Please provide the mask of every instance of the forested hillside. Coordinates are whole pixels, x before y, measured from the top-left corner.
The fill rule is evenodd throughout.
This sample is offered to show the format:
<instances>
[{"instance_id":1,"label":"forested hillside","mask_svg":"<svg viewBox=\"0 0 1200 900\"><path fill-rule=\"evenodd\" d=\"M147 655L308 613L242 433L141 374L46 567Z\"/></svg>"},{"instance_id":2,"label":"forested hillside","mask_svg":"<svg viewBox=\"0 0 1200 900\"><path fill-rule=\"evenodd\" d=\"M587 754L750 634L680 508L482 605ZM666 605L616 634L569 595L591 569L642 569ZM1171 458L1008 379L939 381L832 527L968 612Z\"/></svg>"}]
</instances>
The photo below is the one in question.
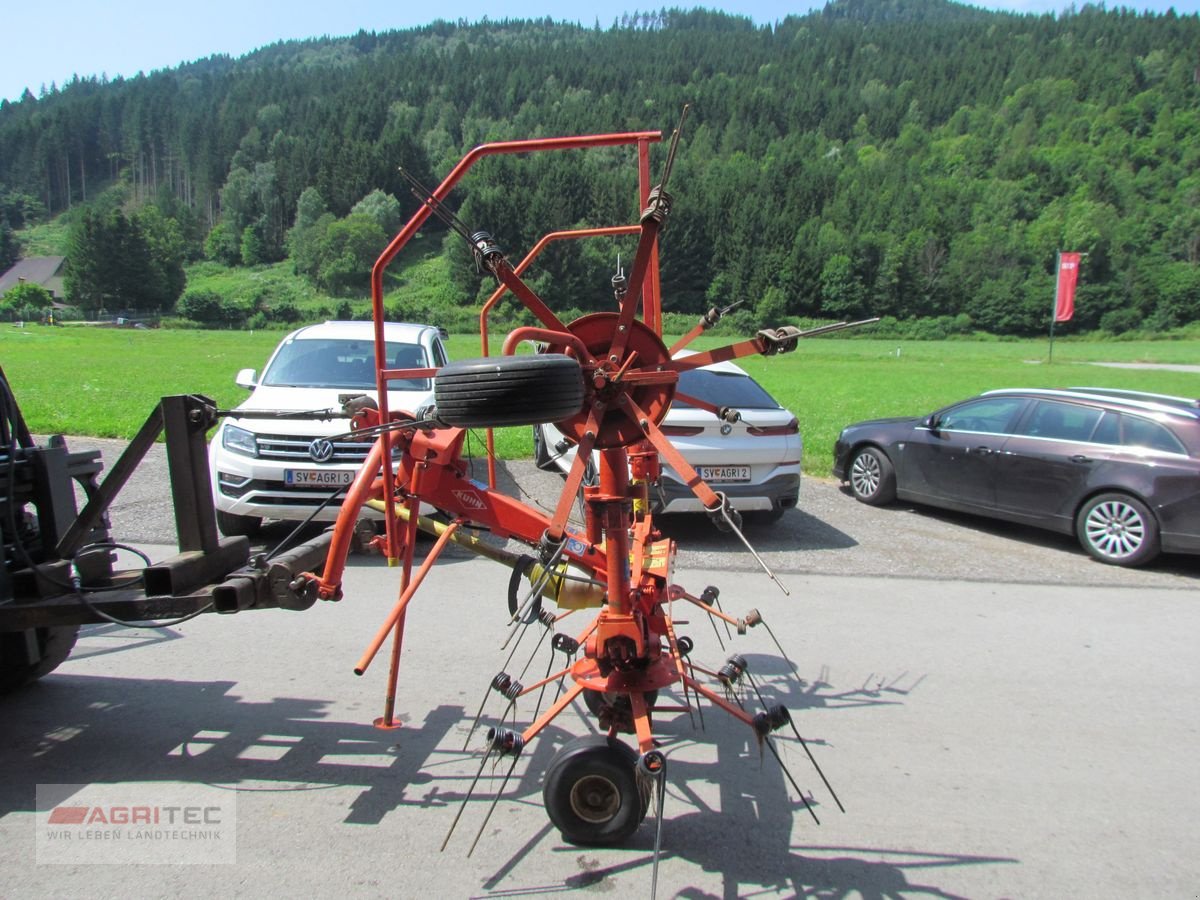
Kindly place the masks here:
<instances>
[{"instance_id":1,"label":"forested hillside","mask_svg":"<svg viewBox=\"0 0 1200 900\"><path fill-rule=\"evenodd\" d=\"M332 295L359 292L367 274L344 262L375 255L415 204L396 167L435 185L468 148L485 141L606 131L671 130L685 102L692 106L670 186L677 201L663 238L664 305L688 313L739 301L755 318L893 316L954 318L953 328L1020 334L1043 332L1051 303L1056 250L1087 252L1073 329L1167 329L1200 318L1200 17L1108 11L1088 5L1061 17L988 13L941 0L837 0L820 11L766 28L716 12L668 11L585 28L546 21L462 24L271 45L241 59L213 58L126 80L82 79L0 109L0 231L75 209L75 220L129 222L176 255L246 265L287 259ZM552 228L636 222L630 152L590 151L490 161L475 168L453 199L465 222L491 231L514 260ZM550 253L535 280L561 307L596 308L611 303L607 286L615 264L614 248L571 245ZM446 241L458 303L477 305L481 286L458 243ZM74 208L100 201L86 216ZM655 171L666 155L655 147Z\"/></svg>"}]
</instances>

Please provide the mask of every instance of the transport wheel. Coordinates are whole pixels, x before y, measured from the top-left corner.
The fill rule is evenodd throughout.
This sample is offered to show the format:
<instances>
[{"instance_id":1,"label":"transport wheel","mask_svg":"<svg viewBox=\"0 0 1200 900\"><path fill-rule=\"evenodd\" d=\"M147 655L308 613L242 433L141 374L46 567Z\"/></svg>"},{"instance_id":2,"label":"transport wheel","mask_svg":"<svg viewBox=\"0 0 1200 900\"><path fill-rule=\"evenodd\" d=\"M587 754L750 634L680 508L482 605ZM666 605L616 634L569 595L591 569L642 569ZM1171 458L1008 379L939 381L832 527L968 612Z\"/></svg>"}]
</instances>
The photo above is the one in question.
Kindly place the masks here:
<instances>
[{"instance_id":1,"label":"transport wheel","mask_svg":"<svg viewBox=\"0 0 1200 900\"><path fill-rule=\"evenodd\" d=\"M46 627L33 629L32 639L35 643L39 657L36 662L29 662L28 631L0 633L0 694L15 690L49 673L67 659L76 642L79 625Z\"/></svg>"},{"instance_id":2,"label":"transport wheel","mask_svg":"<svg viewBox=\"0 0 1200 900\"><path fill-rule=\"evenodd\" d=\"M868 446L858 450L851 463L849 473L849 483L854 497L861 502L877 506L885 505L893 501L896 495L896 486L894 468L886 453L876 447Z\"/></svg>"},{"instance_id":3,"label":"transport wheel","mask_svg":"<svg viewBox=\"0 0 1200 900\"><path fill-rule=\"evenodd\" d=\"M250 536L255 535L261 527L262 517L239 515L217 510L216 519L218 529L225 537Z\"/></svg>"},{"instance_id":4,"label":"transport wheel","mask_svg":"<svg viewBox=\"0 0 1200 900\"><path fill-rule=\"evenodd\" d=\"M1144 565L1159 555L1160 547L1158 524L1150 510L1138 499L1122 493L1105 493L1092 498L1081 508L1076 521L1076 533L1079 541L1088 553L1102 562L1129 567Z\"/></svg>"},{"instance_id":5,"label":"transport wheel","mask_svg":"<svg viewBox=\"0 0 1200 900\"><path fill-rule=\"evenodd\" d=\"M604 735L588 735L567 743L554 758L547 770L543 788L543 801L549 817L567 842L582 845L602 845L619 844L632 835L647 814L650 792L640 789L635 770L637 755L627 744Z\"/></svg>"},{"instance_id":6,"label":"transport wheel","mask_svg":"<svg viewBox=\"0 0 1200 900\"><path fill-rule=\"evenodd\" d=\"M435 378L435 402L439 418L451 426L463 428L531 425L559 421L580 413L584 404L584 389L581 368L576 360L563 354L541 354L534 356L512 356L466 360L449 364L441 368Z\"/></svg>"}]
</instances>

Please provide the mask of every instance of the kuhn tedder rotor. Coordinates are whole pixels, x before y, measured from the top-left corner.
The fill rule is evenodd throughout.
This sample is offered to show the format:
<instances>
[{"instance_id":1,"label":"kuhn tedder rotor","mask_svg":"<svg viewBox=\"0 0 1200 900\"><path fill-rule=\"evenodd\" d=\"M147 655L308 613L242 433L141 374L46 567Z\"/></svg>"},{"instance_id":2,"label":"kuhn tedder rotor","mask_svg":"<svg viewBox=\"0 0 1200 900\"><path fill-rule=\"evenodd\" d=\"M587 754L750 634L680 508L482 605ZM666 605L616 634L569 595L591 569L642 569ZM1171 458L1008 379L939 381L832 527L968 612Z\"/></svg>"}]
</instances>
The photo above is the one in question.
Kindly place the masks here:
<instances>
[{"instance_id":1,"label":"kuhn tedder rotor","mask_svg":"<svg viewBox=\"0 0 1200 900\"><path fill-rule=\"evenodd\" d=\"M747 710L730 688L752 683L744 658L734 655L716 672L690 660L691 640L676 634L671 607L680 602L743 632L764 621L756 609L736 618L720 610L715 587L695 595L672 582L675 545L655 528L648 496L664 462L682 476L717 526L745 540L730 500L707 485L659 427L678 392L678 373L726 359L790 352L809 333L790 327L762 330L752 339L681 357L677 353L720 318L721 310L710 310L690 333L668 348L662 337L657 246L672 205L666 187L679 136L675 131L660 184L649 184L649 150L661 135L647 132L494 143L476 148L431 192L412 182L421 206L383 253L371 272L379 400L351 401L352 433L375 444L344 501L322 576L308 575L308 590L326 601L340 599L346 556L364 505L383 511L386 530L375 543L402 572L398 601L355 667L361 675L390 637L392 653L382 728L396 727L395 693L407 606L436 560L451 541L471 546L516 568L508 598L514 635L533 625L544 627L569 664L528 685L504 671L487 688L514 702L553 683L568 684L546 710L521 731L498 725L487 730L485 758L518 757L530 741L581 697L604 733L569 742L557 755L544 776L544 806L567 841L587 844L620 843L644 820L652 792L662 796L667 760L653 733L654 711L688 711L705 699L745 724L778 757L770 735L785 726L808 752L783 705ZM444 204L451 190L473 164L489 155L636 145L641 216L636 225L548 234L519 266L512 266L489 233L467 229ZM432 369L389 369L383 337L383 272L430 215L437 215L469 242L478 265L495 277L499 286L481 313L482 357ZM497 427L552 422L578 446L555 511L548 515L498 490L490 453L488 485L471 479L461 454L467 429L489 428ZM621 272L612 280L618 311L595 313L564 323L520 277L533 258L553 239L636 233L637 247L627 279ZM540 323L510 331L498 356L489 356L487 314L507 291ZM435 410L389 410L388 382L415 377L434 377ZM513 556L469 534L476 529L529 546L534 555ZM432 530L438 538L417 565L417 529ZM734 422L739 413L689 396L687 402ZM567 521L582 487L584 527L574 528ZM599 478L585 485L584 471L595 452ZM556 629L594 611L589 621L569 634ZM446 522L420 517L422 503L443 512ZM661 701L667 688L683 696L670 707ZM517 356L518 347L531 341L541 352ZM526 597L520 597L520 575L532 582ZM558 613L542 607L545 597L557 602ZM636 751L617 738L632 733Z\"/></svg>"}]
</instances>

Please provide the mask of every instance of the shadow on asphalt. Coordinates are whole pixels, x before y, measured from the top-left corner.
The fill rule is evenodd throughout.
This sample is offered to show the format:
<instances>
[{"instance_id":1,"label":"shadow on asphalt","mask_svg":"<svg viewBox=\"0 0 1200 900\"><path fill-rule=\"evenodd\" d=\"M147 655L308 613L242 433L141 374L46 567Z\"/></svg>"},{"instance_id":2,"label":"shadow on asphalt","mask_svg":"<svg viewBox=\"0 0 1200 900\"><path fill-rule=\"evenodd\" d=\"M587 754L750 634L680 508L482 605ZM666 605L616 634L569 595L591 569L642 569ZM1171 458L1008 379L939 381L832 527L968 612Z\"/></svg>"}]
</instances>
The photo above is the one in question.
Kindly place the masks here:
<instances>
[{"instance_id":1,"label":"shadow on asphalt","mask_svg":"<svg viewBox=\"0 0 1200 900\"><path fill-rule=\"evenodd\" d=\"M278 697L263 703L234 697L235 682L56 675L0 702L9 731L0 755L7 776L0 788L0 815L35 809L35 786L49 771L66 780L117 783L155 781L203 783L240 792L298 792L358 787L344 814L345 824L377 825L396 815L401 826L447 830L460 806L466 807L447 849L463 855L486 816L503 767L466 799L480 756L462 751L467 711L456 705L438 705L397 732L382 732L368 724L329 717L330 703L314 698ZM841 814L794 741L773 737L791 776L759 746L751 729L708 705L701 730L687 713L661 713L658 732L670 756L661 849L664 858L682 858L721 878L726 896L746 896L764 889L809 895L894 897L911 891L948 898L930 876L949 867L1016 862L1007 858L904 849L791 845L792 828ZM656 819L653 811L625 847L601 848L568 846L543 818L526 815L505 821L529 834L516 852L493 873L480 873L484 890L501 897L598 887L608 876L635 870L651 880ZM900 703L912 687L870 680L860 689L836 690L819 677L800 680L777 658L752 653L747 659L756 684L739 686L746 705L783 703L795 711L806 707L849 708ZM503 788L501 804L541 805L541 779L557 749L572 735L551 724L527 750L525 762ZM545 853L574 855L580 871L552 884L526 882L528 858ZM821 734L805 735L820 759L829 755ZM705 747L701 762L682 752L697 742ZM595 726L589 721L563 723L580 732ZM789 783L798 780L812 812ZM678 897L713 896L685 889ZM854 786L835 785L845 799ZM481 729L471 744L482 744Z\"/></svg>"},{"instance_id":2,"label":"shadow on asphalt","mask_svg":"<svg viewBox=\"0 0 1200 900\"><path fill-rule=\"evenodd\" d=\"M769 890L790 896L899 897L915 892L935 897L954 897L921 871L971 865L1017 863L1013 858L920 850L810 845L792 846L793 830L814 827L822 820L842 815L794 742L781 751L787 773L743 726L717 711L705 709L704 736L717 756L715 762L698 762L669 755L660 855L664 858L682 858L723 880L722 896L752 896ZM580 847L565 844L553 830L541 830L483 884L491 896L519 897L581 889L604 890L604 879L622 873L641 872L649 889L654 860L656 811L653 806L642 826L622 848ZM908 690L889 685L825 694L832 687L821 681L797 681L778 658L749 655L750 668L773 675L757 685L763 703L784 703L794 710L805 706L846 707L903 702L883 694L903 695ZM574 855L580 871L559 884L522 883L520 862L526 855L545 852ZM690 741L695 735L685 714L660 730L668 753L674 741ZM672 896L710 899L718 894L688 887ZM695 783L717 785L717 795L698 793L689 786ZM810 748L828 746L818 735L805 737ZM805 785L802 800L791 786L792 778ZM783 743L778 735L772 738L778 747Z\"/></svg>"},{"instance_id":3,"label":"shadow on asphalt","mask_svg":"<svg viewBox=\"0 0 1200 900\"><path fill-rule=\"evenodd\" d=\"M442 790L434 802L429 795L434 777L426 773L446 751L437 748L466 715L462 707L443 705L431 709L421 721L407 721L400 732L382 732L369 723L328 719L328 701L282 696L267 702L248 702L230 694L236 682L114 678L57 674L0 701L9 729L0 755L8 776L0 787L0 815L35 809L34 787L50 771L102 782L176 781L207 784L239 791L302 791L361 785L362 789L345 815L347 823L376 824L388 813L404 805L441 806L462 796Z\"/></svg>"}]
</instances>

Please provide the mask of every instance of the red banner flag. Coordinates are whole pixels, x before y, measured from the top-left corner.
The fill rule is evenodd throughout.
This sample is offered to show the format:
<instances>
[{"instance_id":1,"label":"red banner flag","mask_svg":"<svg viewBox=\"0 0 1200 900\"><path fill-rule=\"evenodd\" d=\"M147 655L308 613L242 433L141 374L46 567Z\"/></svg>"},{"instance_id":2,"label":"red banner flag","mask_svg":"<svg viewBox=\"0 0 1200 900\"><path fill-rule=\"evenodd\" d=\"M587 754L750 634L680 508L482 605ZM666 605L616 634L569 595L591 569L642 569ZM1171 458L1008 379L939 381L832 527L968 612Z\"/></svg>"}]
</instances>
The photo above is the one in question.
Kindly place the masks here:
<instances>
[{"instance_id":1,"label":"red banner flag","mask_svg":"<svg viewBox=\"0 0 1200 900\"><path fill-rule=\"evenodd\" d=\"M1068 321L1072 318L1074 311L1074 299L1081 253L1059 253L1054 315L1054 322L1063 322Z\"/></svg>"}]
</instances>

